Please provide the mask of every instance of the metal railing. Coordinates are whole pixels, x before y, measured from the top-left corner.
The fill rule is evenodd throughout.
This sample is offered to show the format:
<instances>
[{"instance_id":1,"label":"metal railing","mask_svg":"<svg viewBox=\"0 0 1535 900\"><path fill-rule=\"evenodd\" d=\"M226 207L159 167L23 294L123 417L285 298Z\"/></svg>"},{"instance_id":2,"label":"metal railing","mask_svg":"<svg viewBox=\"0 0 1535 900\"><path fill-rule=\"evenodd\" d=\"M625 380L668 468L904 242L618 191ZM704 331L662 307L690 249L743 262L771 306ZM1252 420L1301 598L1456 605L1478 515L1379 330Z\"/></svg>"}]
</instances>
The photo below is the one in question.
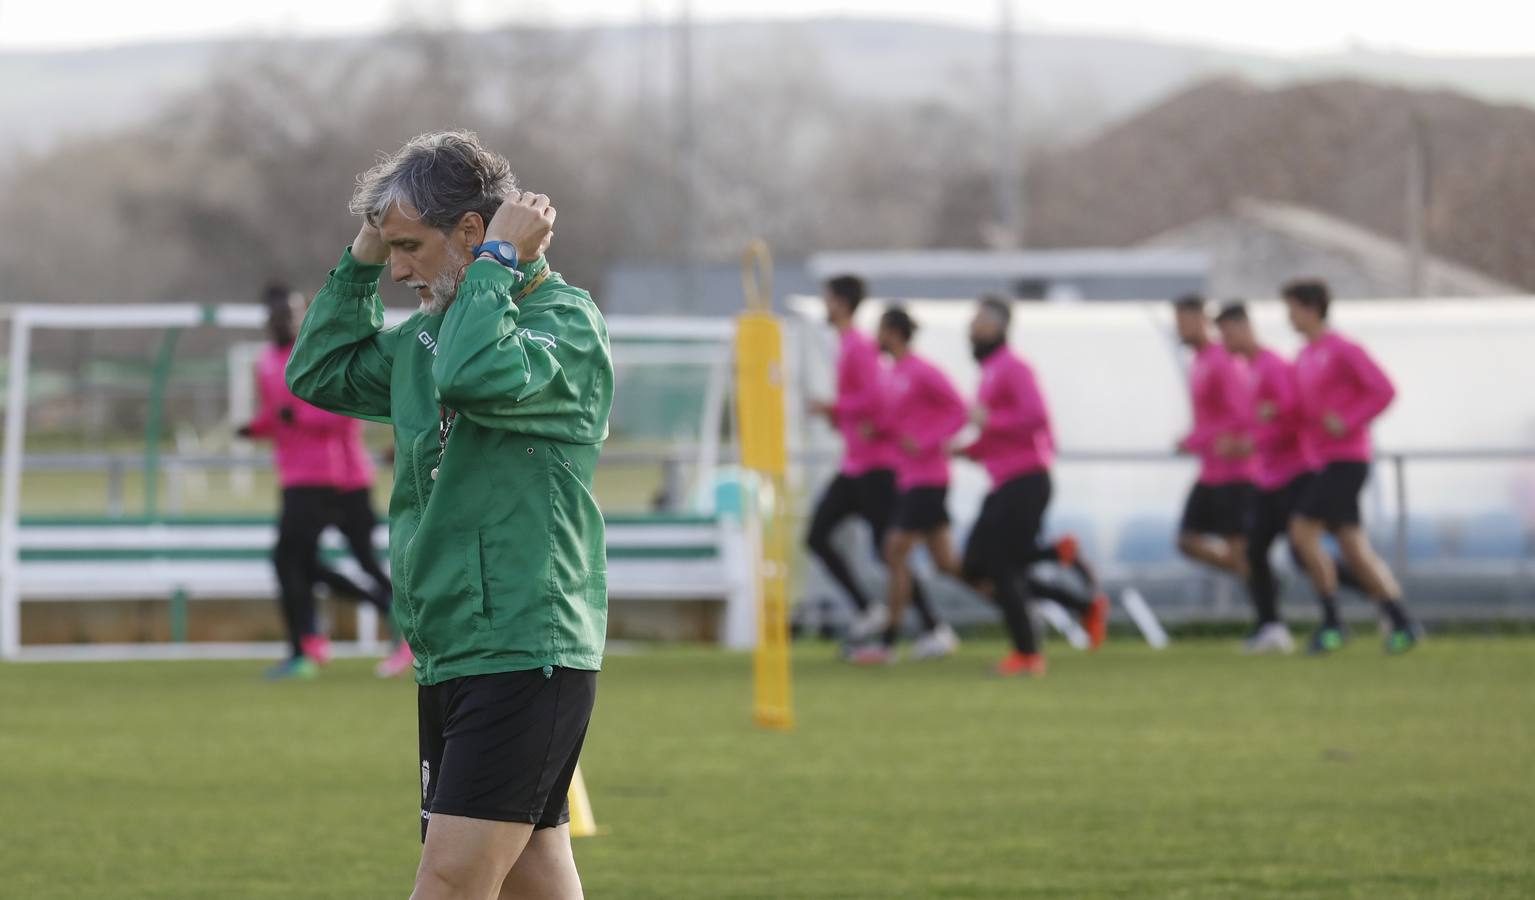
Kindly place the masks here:
<instances>
[{"instance_id":1,"label":"metal railing","mask_svg":"<svg viewBox=\"0 0 1535 900\"><path fill-rule=\"evenodd\" d=\"M146 471L143 452L59 452L26 454L22 464L24 472L98 472L106 475L105 513L113 518L127 515L129 507L129 476ZM687 506L687 468L698 463L698 448L690 444L678 444L663 450L605 449L599 459L598 467L657 465L660 470L660 488L653 506L660 511L679 511ZM165 512L175 515L181 512L184 506L179 472L272 472L273 464L270 454L239 455L227 453L162 453L158 459L166 490ZM374 462L383 469L391 465L383 455L375 453ZM734 458L727 453L725 463Z\"/></svg>"}]
</instances>

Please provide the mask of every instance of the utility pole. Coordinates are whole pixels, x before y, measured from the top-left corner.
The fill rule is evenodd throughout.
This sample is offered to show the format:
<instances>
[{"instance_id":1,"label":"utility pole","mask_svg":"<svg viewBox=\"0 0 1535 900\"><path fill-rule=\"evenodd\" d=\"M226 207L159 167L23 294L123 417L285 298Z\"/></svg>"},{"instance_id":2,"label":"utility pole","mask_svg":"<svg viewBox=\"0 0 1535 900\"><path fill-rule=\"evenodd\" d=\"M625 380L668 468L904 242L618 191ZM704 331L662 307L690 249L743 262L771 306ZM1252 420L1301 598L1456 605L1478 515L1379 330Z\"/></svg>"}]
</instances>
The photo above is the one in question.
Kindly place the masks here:
<instances>
[{"instance_id":1,"label":"utility pole","mask_svg":"<svg viewBox=\"0 0 1535 900\"><path fill-rule=\"evenodd\" d=\"M697 173L697 140L694 105L694 84L693 17L691 0L681 0L677 30L677 131L676 160L679 178L678 202L681 273L680 299L684 310L696 311L698 298L698 272Z\"/></svg>"},{"instance_id":2,"label":"utility pole","mask_svg":"<svg viewBox=\"0 0 1535 900\"><path fill-rule=\"evenodd\" d=\"M1428 293L1427 272L1426 222L1429 169L1428 150L1424 125L1417 111L1413 110L1409 114L1407 177L1405 196L1406 233L1409 257L1408 285L1411 297L1423 297Z\"/></svg>"},{"instance_id":3,"label":"utility pole","mask_svg":"<svg viewBox=\"0 0 1535 900\"><path fill-rule=\"evenodd\" d=\"M994 179L995 211L997 221L1009 244L1014 247L1022 246L1024 239L1022 157L1016 122L1016 38L1012 0L999 0L998 41L995 125L996 154Z\"/></svg>"}]
</instances>

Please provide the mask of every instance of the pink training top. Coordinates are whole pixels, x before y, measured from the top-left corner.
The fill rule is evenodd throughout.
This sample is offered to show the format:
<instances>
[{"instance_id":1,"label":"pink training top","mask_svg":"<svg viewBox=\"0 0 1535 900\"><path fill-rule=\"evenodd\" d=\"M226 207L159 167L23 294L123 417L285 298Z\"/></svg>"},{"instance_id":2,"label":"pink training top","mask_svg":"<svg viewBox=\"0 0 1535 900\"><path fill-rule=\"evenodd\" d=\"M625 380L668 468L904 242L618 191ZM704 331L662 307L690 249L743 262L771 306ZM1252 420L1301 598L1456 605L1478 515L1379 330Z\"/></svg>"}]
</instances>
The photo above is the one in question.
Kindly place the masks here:
<instances>
[{"instance_id":1,"label":"pink training top","mask_svg":"<svg viewBox=\"0 0 1535 900\"><path fill-rule=\"evenodd\" d=\"M894 446L883 431L888 376L875 341L851 327L841 334L837 368L837 395L832 411L832 418L844 441L844 453L840 472L853 478L875 470L894 468L895 460Z\"/></svg>"},{"instance_id":2,"label":"pink training top","mask_svg":"<svg viewBox=\"0 0 1535 900\"><path fill-rule=\"evenodd\" d=\"M1260 348L1250 363L1250 369L1253 374L1257 414L1253 435L1254 439L1257 485L1264 491L1276 490L1316 467L1305 451L1301 436L1301 419L1294 367L1278 354L1266 348Z\"/></svg>"},{"instance_id":3,"label":"pink training top","mask_svg":"<svg viewBox=\"0 0 1535 900\"><path fill-rule=\"evenodd\" d=\"M264 351L256 366L257 384L260 396L260 410L249 426L251 436L272 439L281 487L334 487L344 491L368 487L373 481L373 465L361 438L362 421L327 412L296 398L286 383L285 370L292 348L272 345ZM285 422L279 412L284 408L292 410L292 420Z\"/></svg>"},{"instance_id":4,"label":"pink training top","mask_svg":"<svg viewBox=\"0 0 1535 900\"><path fill-rule=\"evenodd\" d=\"M911 352L893 364L888 395L887 429L896 443L896 470L898 486L903 491L918 487L944 487L949 483L949 464L945 444L964 427L967 421L966 405L951 381L938 368Z\"/></svg>"},{"instance_id":5,"label":"pink training top","mask_svg":"<svg viewBox=\"0 0 1535 900\"><path fill-rule=\"evenodd\" d=\"M965 455L984 464L995 488L1017 477L1048 468L1053 460L1054 446L1048 409L1031 367L1008 348L1003 347L990 354L982 363L978 399L987 414L978 438L964 450Z\"/></svg>"},{"instance_id":6,"label":"pink training top","mask_svg":"<svg viewBox=\"0 0 1535 900\"><path fill-rule=\"evenodd\" d=\"M1388 377L1361 346L1329 330L1304 347L1297 357L1295 367L1302 423L1302 438L1309 453L1317 464L1344 461L1369 462L1373 455L1369 431L1370 425L1395 399L1395 389ZM1336 436L1327 430L1326 421L1329 415L1339 416L1343 426L1342 436Z\"/></svg>"},{"instance_id":7,"label":"pink training top","mask_svg":"<svg viewBox=\"0 0 1535 900\"><path fill-rule=\"evenodd\" d=\"M1253 457L1228 458L1217 451L1222 437L1237 439L1250 438L1254 415L1251 380L1246 366L1217 343L1211 342L1197 353L1191 370L1190 381L1194 429L1181 443L1182 449L1199 455L1201 462L1199 480L1201 484L1213 485L1252 481L1254 476Z\"/></svg>"}]
</instances>

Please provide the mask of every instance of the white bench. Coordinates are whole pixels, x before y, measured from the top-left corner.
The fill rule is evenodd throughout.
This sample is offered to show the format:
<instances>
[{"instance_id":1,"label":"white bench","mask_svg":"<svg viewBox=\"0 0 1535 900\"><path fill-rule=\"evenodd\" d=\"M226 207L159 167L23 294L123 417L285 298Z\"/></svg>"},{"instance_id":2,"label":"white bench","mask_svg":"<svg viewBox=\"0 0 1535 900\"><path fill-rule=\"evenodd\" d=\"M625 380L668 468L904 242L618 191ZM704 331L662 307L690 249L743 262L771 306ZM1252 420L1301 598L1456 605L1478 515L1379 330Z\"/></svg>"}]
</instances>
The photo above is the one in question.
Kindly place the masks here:
<instances>
[{"instance_id":1,"label":"white bench","mask_svg":"<svg viewBox=\"0 0 1535 900\"><path fill-rule=\"evenodd\" d=\"M19 570L17 580L18 602L49 602L160 599L172 601L172 645L62 645L18 647L18 658L218 657L272 655L272 645L202 645L184 642L186 603L201 599L273 598L278 590L269 557L276 540L275 522L265 518L180 516L153 520L126 518L23 518L18 535ZM751 559L745 529L730 519L705 516L613 516L608 519L609 595L613 599L718 601L725 605L717 636L722 644L736 648L750 647L755 629ZM359 607L359 642L337 648L343 654L370 654L378 651L377 623L371 607ZM327 531L322 552L328 562L353 578L361 575L336 534ZM388 529L381 524L374 537L381 554L387 556Z\"/></svg>"}]
</instances>

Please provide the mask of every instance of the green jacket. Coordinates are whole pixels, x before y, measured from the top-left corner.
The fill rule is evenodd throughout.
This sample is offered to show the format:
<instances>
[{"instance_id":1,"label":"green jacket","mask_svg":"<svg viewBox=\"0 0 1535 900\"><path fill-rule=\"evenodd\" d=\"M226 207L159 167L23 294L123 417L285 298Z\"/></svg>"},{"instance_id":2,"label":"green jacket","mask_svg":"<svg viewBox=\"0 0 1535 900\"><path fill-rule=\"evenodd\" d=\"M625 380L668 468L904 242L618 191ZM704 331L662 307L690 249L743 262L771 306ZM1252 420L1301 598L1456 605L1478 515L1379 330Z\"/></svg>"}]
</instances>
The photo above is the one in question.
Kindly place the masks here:
<instances>
[{"instance_id":1,"label":"green jacket","mask_svg":"<svg viewBox=\"0 0 1535 900\"><path fill-rule=\"evenodd\" d=\"M332 412L393 424L396 453L394 486L389 509L395 623L415 653L417 682L428 685L459 677L555 666L599 670L607 631L606 550L603 518L591 491L593 470L607 431L615 381L605 323L589 295L551 272L529 295L513 303L519 287L509 271L491 260L473 261L449 310L440 316L418 312L394 328L382 329L384 310L376 289L383 266L358 263L347 250L308 310L288 364L287 380L296 396ZM441 407L457 412L438 473ZM541 258L520 268L527 285L548 269Z\"/></svg>"}]
</instances>

